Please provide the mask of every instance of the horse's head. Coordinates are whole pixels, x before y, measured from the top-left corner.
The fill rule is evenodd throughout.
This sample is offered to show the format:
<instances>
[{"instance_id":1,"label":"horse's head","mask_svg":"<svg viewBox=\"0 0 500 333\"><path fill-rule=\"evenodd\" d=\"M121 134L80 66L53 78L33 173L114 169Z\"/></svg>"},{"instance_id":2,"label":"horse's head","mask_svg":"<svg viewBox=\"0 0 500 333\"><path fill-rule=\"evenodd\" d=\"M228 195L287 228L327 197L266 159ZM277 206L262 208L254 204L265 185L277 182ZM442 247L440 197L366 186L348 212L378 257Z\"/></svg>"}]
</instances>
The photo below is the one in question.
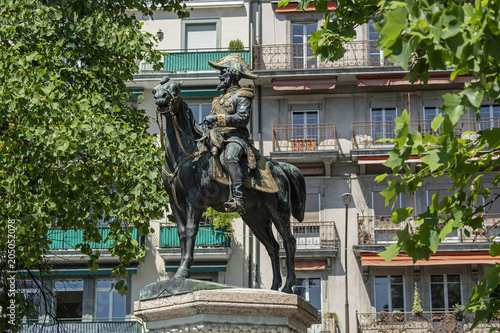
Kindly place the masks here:
<instances>
[{"instance_id":1,"label":"horse's head","mask_svg":"<svg viewBox=\"0 0 500 333\"><path fill-rule=\"evenodd\" d=\"M160 84L155 87L152 91L154 97L155 103L161 110L167 108L173 100L177 99L180 96L182 81L180 82L170 81L170 78L168 76L164 76L160 82Z\"/></svg>"}]
</instances>

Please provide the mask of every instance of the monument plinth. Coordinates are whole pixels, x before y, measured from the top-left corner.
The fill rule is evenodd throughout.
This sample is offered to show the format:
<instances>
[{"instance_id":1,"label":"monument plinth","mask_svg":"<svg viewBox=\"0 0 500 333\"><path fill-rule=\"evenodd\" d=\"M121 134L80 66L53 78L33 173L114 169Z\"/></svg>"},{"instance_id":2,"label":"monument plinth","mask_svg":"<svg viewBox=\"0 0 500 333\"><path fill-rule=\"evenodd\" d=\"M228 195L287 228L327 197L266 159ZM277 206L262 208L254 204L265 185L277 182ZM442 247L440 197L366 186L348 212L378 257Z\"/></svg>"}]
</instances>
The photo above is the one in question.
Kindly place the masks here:
<instances>
[{"instance_id":1,"label":"monument plinth","mask_svg":"<svg viewBox=\"0 0 500 333\"><path fill-rule=\"evenodd\" d=\"M305 333L312 324L318 323L318 310L298 296L275 291L232 287L220 284L186 279L173 279L146 286L141 292L141 300L134 303L134 315L145 321L148 331L158 333L187 333L192 332L255 333L260 332Z\"/></svg>"}]
</instances>

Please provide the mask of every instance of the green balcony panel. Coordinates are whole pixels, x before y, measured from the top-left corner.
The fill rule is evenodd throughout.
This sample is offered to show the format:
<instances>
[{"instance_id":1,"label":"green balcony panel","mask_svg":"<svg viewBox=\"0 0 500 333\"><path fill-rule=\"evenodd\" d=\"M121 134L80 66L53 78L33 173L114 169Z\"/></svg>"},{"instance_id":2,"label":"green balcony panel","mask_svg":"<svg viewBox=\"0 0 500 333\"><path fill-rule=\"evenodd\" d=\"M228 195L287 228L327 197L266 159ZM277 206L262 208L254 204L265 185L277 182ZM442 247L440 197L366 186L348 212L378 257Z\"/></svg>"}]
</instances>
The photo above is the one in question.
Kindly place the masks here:
<instances>
[{"instance_id":1,"label":"green balcony panel","mask_svg":"<svg viewBox=\"0 0 500 333\"><path fill-rule=\"evenodd\" d=\"M225 229L214 229L213 226L200 226L195 243L195 247L230 247L230 237ZM178 232L176 226L166 226L160 228L160 247L164 247L173 248L180 247Z\"/></svg>"},{"instance_id":2,"label":"green balcony panel","mask_svg":"<svg viewBox=\"0 0 500 333\"><path fill-rule=\"evenodd\" d=\"M176 51L164 51L164 68L166 72L176 72L199 71L206 71L215 70L208 63L208 61L215 61L224 57L232 53L240 53L246 61L246 62L250 64L250 52L247 50L236 51L222 50L204 50L200 51L186 51L182 52Z\"/></svg>"},{"instance_id":3,"label":"green balcony panel","mask_svg":"<svg viewBox=\"0 0 500 333\"><path fill-rule=\"evenodd\" d=\"M47 235L48 239L52 241L52 244L49 245L49 248L53 250L62 250L75 249L77 244L83 243L83 230L73 229L66 230L58 229L50 229ZM115 241L112 240L105 242L104 241L110 232L110 228L105 227L103 228L98 228L102 240L99 242L93 242L89 243L91 248L96 249L107 249ZM140 243L140 238L138 232L136 228L134 228L131 234L133 238Z\"/></svg>"}]
</instances>

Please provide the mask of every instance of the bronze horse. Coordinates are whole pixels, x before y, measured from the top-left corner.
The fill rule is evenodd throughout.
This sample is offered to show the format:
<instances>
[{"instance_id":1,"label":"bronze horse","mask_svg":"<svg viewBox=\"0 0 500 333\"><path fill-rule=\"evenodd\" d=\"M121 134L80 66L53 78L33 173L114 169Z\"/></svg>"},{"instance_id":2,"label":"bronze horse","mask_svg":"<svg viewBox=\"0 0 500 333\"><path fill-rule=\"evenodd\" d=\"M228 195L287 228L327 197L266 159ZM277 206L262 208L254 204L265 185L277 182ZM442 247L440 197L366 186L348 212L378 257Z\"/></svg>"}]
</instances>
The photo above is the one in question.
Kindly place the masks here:
<instances>
[{"instance_id":1,"label":"bronze horse","mask_svg":"<svg viewBox=\"0 0 500 333\"><path fill-rule=\"evenodd\" d=\"M180 84L167 79L154 88L153 92L158 114L165 120L165 130L161 129L165 148L165 156L162 174L164 185L169 196L172 212L177 224L181 250L181 263L174 277L188 278L193 259L194 247L201 217L206 207L211 207L218 211L224 211L222 206L229 196L229 186L216 182L213 178L213 158L208 147L204 146L203 131L196 121L190 108L180 95ZM272 232L272 223L282 237L287 259L287 277L282 292L291 293L295 280L295 269L294 260L296 248L296 242L291 231L290 214L299 221L303 220L305 208L305 180L299 169L290 164L267 160L270 169L279 191L275 193L266 193L246 188L246 196L245 213L241 217L261 243L265 246L271 260L273 273L272 290L278 290L282 283L279 265L279 245Z\"/></svg>"}]
</instances>

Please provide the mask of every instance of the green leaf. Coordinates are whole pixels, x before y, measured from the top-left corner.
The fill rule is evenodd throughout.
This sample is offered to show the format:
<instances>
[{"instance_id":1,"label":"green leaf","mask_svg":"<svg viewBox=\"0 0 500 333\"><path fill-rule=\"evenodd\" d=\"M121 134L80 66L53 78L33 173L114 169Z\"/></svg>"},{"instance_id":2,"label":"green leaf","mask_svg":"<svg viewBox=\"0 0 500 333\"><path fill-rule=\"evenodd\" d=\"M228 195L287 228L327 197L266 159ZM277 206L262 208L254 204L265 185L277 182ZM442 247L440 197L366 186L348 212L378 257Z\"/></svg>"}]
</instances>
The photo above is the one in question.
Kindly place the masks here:
<instances>
[{"instance_id":1,"label":"green leaf","mask_svg":"<svg viewBox=\"0 0 500 333\"><path fill-rule=\"evenodd\" d=\"M390 220L397 224L405 221L412 215L413 209L412 207L404 207L406 208L401 208L394 211L393 210L393 214Z\"/></svg>"},{"instance_id":2,"label":"green leaf","mask_svg":"<svg viewBox=\"0 0 500 333\"><path fill-rule=\"evenodd\" d=\"M496 242L495 242L490 245L490 247L489 254L494 257L499 256L500 254L500 243Z\"/></svg>"},{"instance_id":3,"label":"green leaf","mask_svg":"<svg viewBox=\"0 0 500 333\"><path fill-rule=\"evenodd\" d=\"M431 123L431 127L434 132L437 132L442 123L444 119L444 118L440 112L436 117L435 116Z\"/></svg>"},{"instance_id":4,"label":"green leaf","mask_svg":"<svg viewBox=\"0 0 500 333\"><path fill-rule=\"evenodd\" d=\"M442 149L434 149L429 152L428 155L422 157L421 160L428 165L431 171L435 171L447 164L449 163L449 155Z\"/></svg>"},{"instance_id":5,"label":"green leaf","mask_svg":"<svg viewBox=\"0 0 500 333\"><path fill-rule=\"evenodd\" d=\"M386 250L378 254L384 258L386 262L389 262L396 256L400 253L401 247L398 243L394 243L387 247L386 246Z\"/></svg>"},{"instance_id":6,"label":"green leaf","mask_svg":"<svg viewBox=\"0 0 500 333\"><path fill-rule=\"evenodd\" d=\"M396 9L389 11L384 14L384 19L379 25L375 25L379 32L380 36L380 44L387 48L392 46L399 38L403 30L406 26L407 18L407 13L405 7L400 7Z\"/></svg>"}]
</instances>

